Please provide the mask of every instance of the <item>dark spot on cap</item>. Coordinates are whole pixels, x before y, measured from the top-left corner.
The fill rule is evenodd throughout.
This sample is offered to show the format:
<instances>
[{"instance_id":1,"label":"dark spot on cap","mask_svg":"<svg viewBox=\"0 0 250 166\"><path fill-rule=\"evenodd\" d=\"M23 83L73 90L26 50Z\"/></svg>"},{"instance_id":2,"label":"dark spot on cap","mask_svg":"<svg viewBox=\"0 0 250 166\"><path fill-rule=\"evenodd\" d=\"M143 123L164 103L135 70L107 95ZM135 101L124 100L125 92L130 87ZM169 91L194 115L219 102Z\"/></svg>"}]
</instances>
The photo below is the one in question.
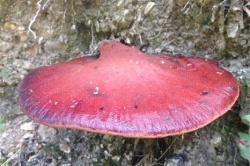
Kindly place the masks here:
<instances>
[{"instance_id":1,"label":"dark spot on cap","mask_svg":"<svg viewBox=\"0 0 250 166\"><path fill-rule=\"evenodd\" d=\"M202 95L207 95L209 92L210 91L204 90L199 93Z\"/></svg>"}]
</instances>

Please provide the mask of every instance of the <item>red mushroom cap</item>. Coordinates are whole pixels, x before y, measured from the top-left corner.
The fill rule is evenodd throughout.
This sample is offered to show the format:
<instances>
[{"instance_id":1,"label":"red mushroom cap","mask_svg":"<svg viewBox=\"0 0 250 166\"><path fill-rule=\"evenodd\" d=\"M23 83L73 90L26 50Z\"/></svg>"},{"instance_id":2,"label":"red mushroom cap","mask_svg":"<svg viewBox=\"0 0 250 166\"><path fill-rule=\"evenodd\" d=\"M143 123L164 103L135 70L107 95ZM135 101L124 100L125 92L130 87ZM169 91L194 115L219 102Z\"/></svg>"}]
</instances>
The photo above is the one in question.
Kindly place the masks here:
<instances>
[{"instance_id":1,"label":"red mushroom cap","mask_svg":"<svg viewBox=\"0 0 250 166\"><path fill-rule=\"evenodd\" d=\"M237 80L227 71L219 67L215 61L201 58L185 58L180 56L160 55L147 55L133 48L124 45L118 42L106 42L99 44L100 58L89 57L79 58L70 61L42 67L34 70L25 77L21 84L19 92L19 102L25 114L35 121L52 127L73 128L85 130L100 133L105 133L129 137L152 138L180 134L192 131L202 127L206 125L225 113L234 103L238 97L239 91Z\"/></svg>"}]
</instances>

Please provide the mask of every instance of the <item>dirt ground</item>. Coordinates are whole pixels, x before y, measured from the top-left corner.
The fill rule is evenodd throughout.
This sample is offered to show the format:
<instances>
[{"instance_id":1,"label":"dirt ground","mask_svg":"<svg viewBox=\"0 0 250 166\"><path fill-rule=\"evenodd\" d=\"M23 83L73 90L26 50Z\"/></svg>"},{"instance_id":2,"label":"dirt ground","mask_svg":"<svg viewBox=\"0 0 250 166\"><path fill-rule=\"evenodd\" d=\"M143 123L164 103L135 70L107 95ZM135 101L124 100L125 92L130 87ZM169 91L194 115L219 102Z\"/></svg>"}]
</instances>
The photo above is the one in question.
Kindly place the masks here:
<instances>
[{"instance_id":1,"label":"dirt ground","mask_svg":"<svg viewBox=\"0 0 250 166\"><path fill-rule=\"evenodd\" d=\"M44 165L52 166L56 165L69 166L97 166L101 165L128 166L132 165L141 166L147 165L182 166L248 166L248 161L240 157L237 145L239 139L238 132L247 132L249 127L242 122L241 117L250 113L250 68L250 8L246 5L249 0L179 0L175 1L169 0L150 1L146 0L104 0L98 1L94 0L36 0L32 1L16 0L1 0L0 5L0 127L0 161L1 165L25 166ZM193 132L182 135L156 139L136 139L107 135L98 134L72 129L61 129L51 128L34 122L24 115L18 103L18 92L19 84L28 72L38 67L64 61L85 55L98 55L97 44L102 40L115 40L121 41L142 51L151 54L163 53L202 57L213 59L219 62L220 66L231 72L239 82L241 94L233 108L224 115L205 127Z\"/></svg>"}]
</instances>

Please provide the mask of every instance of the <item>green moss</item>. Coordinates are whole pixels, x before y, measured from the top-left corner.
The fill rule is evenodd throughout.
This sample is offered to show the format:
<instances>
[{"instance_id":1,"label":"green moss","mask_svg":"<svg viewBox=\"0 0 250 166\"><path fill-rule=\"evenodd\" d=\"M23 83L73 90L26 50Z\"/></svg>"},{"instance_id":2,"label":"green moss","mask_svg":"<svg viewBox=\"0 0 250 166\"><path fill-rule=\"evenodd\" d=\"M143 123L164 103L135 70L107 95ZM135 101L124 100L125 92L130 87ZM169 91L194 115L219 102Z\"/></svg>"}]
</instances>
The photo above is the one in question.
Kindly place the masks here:
<instances>
[{"instance_id":1,"label":"green moss","mask_svg":"<svg viewBox=\"0 0 250 166\"><path fill-rule=\"evenodd\" d=\"M4 163L5 166L12 166L12 164L8 162L6 162L6 159L0 158L0 162L2 164ZM6 162L6 163L5 162Z\"/></svg>"},{"instance_id":2,"label":"green moss","mask_svg":"<svg viewBox=\"0 0 250 166\"><path fill-rule=\"evenodd\" d=\"M159 44L158 40L156 39L158 38L154 38L152 41L152 46L155 46Z\"/></svg>"},{"instance_id":3,"label":"green moss","mask_svg":"<svg viewBox=\"0 0 250 166\"><path fill-rule=\"evenodd\" d=\"M8 67L4 67L1 71L0 73L0 77L4 78L10 76L9 68Z\"/></svg>"},{"instance_id":4,"label":"green moss","mask_svg":"<svg viewBox=\"0 0 250 166\"><path fill-rule=\"evenodd\" d=\"M63 155L63 152L57 147L53 144L46 144L43 148L46 153L47 154L51 155L54 159L57 159Z\"/></svg>"}]
</instances>

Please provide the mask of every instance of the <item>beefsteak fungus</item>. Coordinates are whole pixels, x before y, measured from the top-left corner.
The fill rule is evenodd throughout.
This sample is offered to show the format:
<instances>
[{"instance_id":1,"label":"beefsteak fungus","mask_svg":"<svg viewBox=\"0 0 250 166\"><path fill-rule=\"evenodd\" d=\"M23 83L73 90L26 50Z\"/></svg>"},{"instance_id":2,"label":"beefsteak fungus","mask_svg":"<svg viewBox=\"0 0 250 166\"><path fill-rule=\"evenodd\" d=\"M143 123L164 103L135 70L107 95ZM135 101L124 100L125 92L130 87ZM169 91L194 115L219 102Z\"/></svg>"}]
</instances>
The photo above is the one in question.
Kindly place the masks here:
<instances>
[{"instance_id":1,"label":"beefsteak fungus","mask_svg":"<svg viewBox=\"0 0 250 166\"><path fill-rule=\"evenodd\" d=\"M180 134L193 131L206 125L225 113L230 109L235 102L239 94L239 90L237 80L227 71L219 67L216 61L200 58L187 58L179 56L165 55L148 55L140 51L117 42L106 41L99 44L100 55L98 58L92 57L84 57L65 62L38 68L30 72L24 79L21 84L19 92L19 102L24 113L36 122L53 127L66 128L73 128L85 130L98 133L118 135L127 137L154 138Z\"/></svg>"}]
</instances>

